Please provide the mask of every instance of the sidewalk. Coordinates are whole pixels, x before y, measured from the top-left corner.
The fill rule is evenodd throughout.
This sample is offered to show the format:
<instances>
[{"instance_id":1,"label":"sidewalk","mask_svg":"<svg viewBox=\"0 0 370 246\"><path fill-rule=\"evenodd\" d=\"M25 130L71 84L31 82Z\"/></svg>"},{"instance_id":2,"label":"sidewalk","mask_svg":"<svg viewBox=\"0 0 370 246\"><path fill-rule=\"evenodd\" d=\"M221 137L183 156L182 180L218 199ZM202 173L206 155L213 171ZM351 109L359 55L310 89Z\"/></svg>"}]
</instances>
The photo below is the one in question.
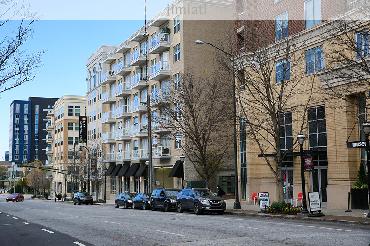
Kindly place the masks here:
<instances>
[{"instance_id":1,"label":"sidewalk","mask_svg":"<svg viewBox=\"0 0 370 246\"><path fill-rule=\"evenodd\" d=\"M326 216L320 217L310 217L304 216L300 214L296 215L271 214L260 213L260 209L259 209L258 205L248 204L246 202L242 202L241 205L242 209L238 210L233 209L234 200L226 200L226 213L243 216L252 216L269 217L291 219L303 220L324 221L336 222L351 223L356 223L366 225L370 225L370 219L366 217L368 210L361 210L355 209L350 212L345 212L345 210L331 210L323 208L322 213Z\"/></svg>"}]
</instances>

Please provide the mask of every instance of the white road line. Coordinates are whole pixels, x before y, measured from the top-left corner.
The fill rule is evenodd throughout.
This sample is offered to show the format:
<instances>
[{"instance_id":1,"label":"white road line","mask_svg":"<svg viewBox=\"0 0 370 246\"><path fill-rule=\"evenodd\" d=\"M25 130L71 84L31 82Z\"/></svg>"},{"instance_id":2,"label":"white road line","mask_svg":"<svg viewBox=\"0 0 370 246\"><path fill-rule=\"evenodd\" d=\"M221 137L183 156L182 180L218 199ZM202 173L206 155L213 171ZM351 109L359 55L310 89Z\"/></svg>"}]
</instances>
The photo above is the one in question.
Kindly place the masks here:
<instances>
[{"instance_id":1,"label":"white road line","mask_svg":"<svg viewBox=\"0 0 370 246\"><path fill-rule=\"evenodd\" d=\"M72 243L80 246L85 246L85 245L77 241L76 241Z\"/></svg>"},{"instance_id":2,"label":"white road line","mask_svg":"<svg viewBox=\"0 0 370 246\"><path fill-rule=\"evenodd\" d=\"M16 220L19 218L15 217L11 217Z\"/></svg>"},{"instance_id":3,"label":"white road line","mask_svg":"<svg viewBox=\"0 0 370 246\"><path fill-rule=\"evenodd\" d=\"M160 232L162 233L174 235L178 236L185 237L185 235L174 233L165 231L157 230L155 231Z\"/></svg>"},{"instance_id":4,"label":"white road line","mask_svg":"<svg viewBox=\"0 0 370 246\"><path fill-rule=\"evenodd\" d=\"M299 225L301 224L295 226L301 227L304 225Z\"/></svg>"},{"instance_id":5,"label":"white road line","mask_svg":"<svg viewBox=\"0 0 370 246\"><path fill-rule=\"evenodd\" d=\"M315 228L315 226L309 225L311 226L307 226L310 228Z\"/></svg>"},{"instance_id":6,"label":"white road line","mask_svg":"<svg viewBox=\"0 0 370 246\"><path fill-rule=\"evenodd\" d=\"M6 216L9 217L9 215Z\"/></svg>"},{"instance_id":7,"label":"white road line","mask_svg":"<svg viewBox=\"0 0 370 246\"><path fill-rule=\"evenodd\" d=\"M22 222L26 225L28 225L30 223L26 222Z\"/></svg>"},{"instance_id":8,"label":"white road line","mask_svg":"<svg viewBox=\"0 0 370 246\"><path fill-rule=\"evenodd\" d=\"M347 232L352 232L352 230L344 230Z\"/></svg>"},{"instance_id":9,"label":"white road line","mask_svg":"<svg viewBox=\"0 0 370 246\"><path fill-rule=\"evenodd\" d=\"M339 229L335 229L338 231L342 231L342 229L338 228Z\"/></svg>"},{"instance_id":10,"label":"white road line","mask_svg":"<svg viewBox=\"0 0 370 246\"><path fill-rule=\"evenodd\" d=\"M50 233L48 234L54 234L54 232L43 228L43 229L40 230Z\"/></svg>"}]
</instances>

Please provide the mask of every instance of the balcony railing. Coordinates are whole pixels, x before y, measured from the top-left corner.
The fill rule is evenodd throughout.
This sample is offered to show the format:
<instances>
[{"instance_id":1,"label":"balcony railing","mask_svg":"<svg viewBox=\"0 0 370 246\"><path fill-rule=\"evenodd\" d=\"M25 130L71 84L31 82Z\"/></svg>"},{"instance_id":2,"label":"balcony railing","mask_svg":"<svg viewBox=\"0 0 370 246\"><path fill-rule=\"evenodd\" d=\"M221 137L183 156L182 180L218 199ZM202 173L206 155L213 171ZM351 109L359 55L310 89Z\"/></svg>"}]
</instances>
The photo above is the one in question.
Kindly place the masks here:
<instances>
[{"instance_id":1,"label":"balcony railing","mask_svg":"<svg viewBox=\"0 0 370 246\"><path fill-rule=\"evenodd\" d=\"M169 147L159 146L157 148L153 149L154 158L168 158L172 155L170 153L170 149Z\"/></svg>"},{"instance_id":2,"label":"balcony railing","mask_svg":"<svg viewBox=\"0 0 370 246\"><path fill-rule=\"evenodd\" d=\"M138 73L134 74L131 78L131 88L134 89L139 89L146 86L145 80L144 76L140 73Z\"/></svg>"},{"instance_id":3,"label":"balcony railing","mask_svg":"<svg viewBox=\"0 0 370 246\"><path fill-rule=\"evenodd\" d=\"M155 80L160 80L166 77L169 77L170 75L170 69L169 64L166 60L166 62L159 62L151 66L150 71L150 79Z\"/></svg>"},{"instance_id":4,"label":"balcony railing","mask_svg":"<svg viewBox=\"0 0 370 246\"><path fill-rule=\"evenodd\" d=\"M132 114L130 107L128 105L125 105L121 106L117 108L116 109L114 113L114 117L117 119L120 118L127 117L131 116L131 112Z\"/></svg>"},{"instance_id":5,"label":"balcony railing","mask_svg":"<svg viewBox=\"0 0 370 246\"><path fill-rule=\"evenodd\" d=\"M125 129L120 129L116 130L115 135L115 139L118 140L122 140L131 138L132 132L131 134L131 129L123 128Z\"/></svg>"},{"instance_id":6,"label":"balcony railing","mask_svg":"<svg viewBox=\"0 0 370 246\"><path fill-rule=\"evenodd\" d=\"M120 83L118 84L115 92L115 96L129 95L131 92L131 88L130 83L126 83L127 82L123 83Z\"/></svg>"},{"instance_id":7,"label":"balcony railing","mask_svg":"<svg viewBox=\"0 0 370 246\"><path fill-rule=\"evenodd\" d=\"M132 135L136 135L134 136L140 135L142 134L147 135L148 131L147 130L147 124L144 125L140 124L135 124L137 125L133 125L132 128Z\"/></svg>"},{"instance_id":8,"label":"balcony railing","mask_svg":"<svg viewBox=\"0 0 370 246\"><path fill-rule=\"evenodd\" d=\"M162 53L170 48L170 35L167 33L161 33L154 37L152 38L150 44L150 53L155 54L157 54Z\"/></svg>"},{"instance_id":9,"label":"balcony railing","mask_svg":"<svg viewBox=\"0 0 370 246\"><path fill-rule=\"evenodd\" d=\"M115 92L113 91L110 91L102 93L102 103L106 103L115 102L116 100Z\"/></svg>"},{"instance_id":10,"label":"balcony railing","mask_svg":"<svg viewBox=\"0 0 370 246\"><path fill-rule=\"evenodd\" d=\"M115 120L114 116L112 112L103 112L102 115L101 122L104 123L108 123L115 122Z\"/></svg>"},{"instance_id":11,"label":"balcony railing","mask_svg":"<svg viewBox=\"0 0 370 246\"><path fill-rule=\"evenodd\" d=\"M103 143L107 143L115 141L115 134L111 132L105 132L107 133L102 133L102 141Z\"/></svg>"},{"instance_id":12,"label":"balcony railing","mask_svg":"<svg viewBox=\"0 0 370 246\"><path fill-rule=\"evenodd\" d=\"M115 80L115 75L114 71L108 71L102 74L101 83L104 84L111 82L114 82Z\"/></svg>"},{"instance_id":13,"label":"balcony railing","mask_svg":"<svg viewBox=\"0 0 370 246\"><path fill-rule=\"evenodd\" d=\"M139 159L148 159L149 153L148 155L148 150L146 149L135 149L137 150L133 150L132 153L132 159L138 160Z\"/></svg>"},{"instance_id":14,"label":"balcony railing","mask_svg":"<svg viewBox=\"0 0 370 246\"><path fill-rule=\"evenodd\" d=\"M103 161L108 162L112 162L116 161L115 153L106 153L104 154L103 155Z\"/></svg>"}]
</instances>

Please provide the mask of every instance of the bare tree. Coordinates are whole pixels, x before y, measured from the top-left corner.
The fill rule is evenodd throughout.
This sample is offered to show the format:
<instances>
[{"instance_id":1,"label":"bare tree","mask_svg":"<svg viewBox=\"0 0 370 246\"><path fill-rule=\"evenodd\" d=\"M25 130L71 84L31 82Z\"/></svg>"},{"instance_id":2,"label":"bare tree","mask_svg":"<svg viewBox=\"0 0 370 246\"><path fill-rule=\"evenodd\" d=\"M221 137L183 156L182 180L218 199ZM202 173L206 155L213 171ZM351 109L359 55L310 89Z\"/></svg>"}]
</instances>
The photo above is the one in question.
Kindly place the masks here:
<instances>
[{"instance_id":1,"label":"bare tree","mask_svg":"<svg viewBox=\"0 0 370 246\"><path fill-rule=\"evenodd\" d=\"M4 0L0 2L0 51L0 94L21 85L26 82L33 80L35 70L40 64L40 59L42 52L31 54L25 50L25 46L32 34L33 30L34 20L32 20L33 16L28 13L25 6L18 3L18 1Z\"/></svg>"},{"instance_id":2,"label":"bare tree","mask_svg":"<svg viewBox=\"0 0 370 246\"><path fill-rule=\"evenodd\" d=\"M230 91L222 79L216 77L210 78L197 77L189 74L184 74L181 80L181 87L166 97L158 107L161 112L162 117L153 120L172 131L174 138L180 134L184 140L181 147L190 162L193 166L199 177L206 181L209 187L213 188L215 184L216 176L222 167L223 163L229 156L231 143L230 138L231 135L228 129L232 129L230 126L230 119L232 119L232 110L230 102Z\"/></svg>"},{"instance_id":3,"label":"bare tree","mask_svg":"<svg viewBox=\"0 0 370 246\"><path fill-rule=\"evenodd\" d=\"M26 175L27 185L30 187L34 190L34 194L36 195L36 193L40 193L40 189L44 190L49 188L50 187L50 183L48 179L46 177L45 170L43 170L42 163L38 161L35 162L30 164L30 166L33 166L30 172Z\"/></svg>"}]
</instances>

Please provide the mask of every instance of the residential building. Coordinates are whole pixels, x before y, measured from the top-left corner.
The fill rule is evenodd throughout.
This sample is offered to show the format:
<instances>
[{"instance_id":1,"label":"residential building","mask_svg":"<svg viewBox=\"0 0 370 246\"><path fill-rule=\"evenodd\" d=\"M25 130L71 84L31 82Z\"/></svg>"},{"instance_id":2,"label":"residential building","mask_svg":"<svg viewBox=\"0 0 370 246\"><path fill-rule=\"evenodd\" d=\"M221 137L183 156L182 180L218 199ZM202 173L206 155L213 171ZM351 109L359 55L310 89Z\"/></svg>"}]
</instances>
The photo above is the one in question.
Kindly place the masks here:
<instances>
[{"instance_id":1,"label":"residential building","mask_svg":"<svg viewBox=\"0 0 370 246\"><path fill-rule=\"evenodd\" d=\"M5 151L4 159L5 161L9 161L9 151Z\"/></svg>"},{"instance_id":2,"label":"residential building","mask_svg":"<svg viewBox=\"0 0 370 246\"><path fill-rule=\"evenodd\" d=\"M49 165L51 165L53 170L52 175L53 175L52 192L59 194L71 194L75 190L79 190L80 186L80 174L83 174L83 168L87 165L79 157L80 150L79 133L79 116L85 116L86 108L86 98L82 96L63 96L55 102L52 109L47 116L48 121L46 126L47 132L46 140L47 146L47 152Z\"/></svg>"},{"instance_id":3,"label":"residential building","mask_svg":"<svg viewBox=\"0 0 370 246\"><path fill-rule=\"evenodd\" d=\"M102 158L99 164L101 172L107 175L107 183L100 182L100 191L107 187L107 199L113 199L114 194L121 191L140 192L148 192L148 171L149 151L147 101L147 94L151 99L152 118L161 117L161 113L156 107L181 81L181 74L188 73L205 76L210 75L216 70L214 50L205 51L195 45L194 40L201 39L216 43L221 42L225 37L219 34L224 34L233 27L233 21L206 21L184 20L183 16L166 9L148 23L147 30L143 27L138 30L117 46L103 46L91 56L87 64L87 98L88 102L87 115L89 119L88 128L88 147L100 149L102 153ZM152 130L153 161L155 182L155 186L170 188L180 188L193 181L199 180L198 176L190 162L179 160L184 154L181 148L184 140L183 136L172 132L153 121ZM233 183L234 178L232 166L232 160L228 160L219 175L222 184ZM233 187L224 187L228 192L233 193Z\"/></svg>"},{"instance_id":4,"label":"residential building","mask_svg":"<svg viewBox=\"0 0 370 246\"><path fill-rule=\"evenodd\" d=\"M366 156L364 149L347 148L347 142L365 140L361 125L369 119L370 95L369 74L359 77L352 75L345 78L345 74L364 59L368 59L368 32L370 23L357 17L357 22L351 22L349 14L359 14L355 1L347 1L352 3L344 8L337 9L325 0L317 0L295 1L291 0L271 1L259 1L259 6L254 5L254 1L245 0L245 9L238 9L241 19L236 22L236 34L238 38L241 57L252 58L260 48L267 49L272 54L288 43L293 47L288 57L283 55L277 60L267 56L268 62L276 62L273 66L273 88L280 88L282 81L289 81L294 78L300 78L295 90L304 92L310 84L314 93L309 101L307 111L300 110L294 111L294 106L307 102L306 95L297 93L291 95L286 111L279 113L279 121L281 150L287 153L283 166L279 167L285 200L295 205L301 193L301 161L299 157L299 147L296 140L302 126L306 139L304 144L305 158L311 156L314 166L311 172L305 172L307 192L319 192L323 208L347 209L348 193L356 179L359 166L365 164ZM269 192L271 200L278 200L278 187L274 176L261 153L260 149L249 134L249 126L245 119L250 112L240 112L240 133L238 178L241 198L246 201L258 192ZM334 52L344 52L352 65L335 59ZM351 44L356 44L352 50L343 43L343 33L347 33ZM258 20L244 16L251 12L256 15L265 14L264 20ZM246 98L253 96L245 89L240 94ZM331 91L342 91L341 97L337 96ZM244 73L248 70L249 62L241 71ZM341 17L334 18L336 13L342 13ZM349 24L348 29L342 29L345 23ZM269 154L273 156L277 154L271 150ZM348 21L342 23L338 18ZM298 64L294 68L289 64ZM255 69L259 65L253 64ZM299 56L303 60L297 60ZM244 103L240 108L248 104Z\"/></svg>"}]
</instances>

